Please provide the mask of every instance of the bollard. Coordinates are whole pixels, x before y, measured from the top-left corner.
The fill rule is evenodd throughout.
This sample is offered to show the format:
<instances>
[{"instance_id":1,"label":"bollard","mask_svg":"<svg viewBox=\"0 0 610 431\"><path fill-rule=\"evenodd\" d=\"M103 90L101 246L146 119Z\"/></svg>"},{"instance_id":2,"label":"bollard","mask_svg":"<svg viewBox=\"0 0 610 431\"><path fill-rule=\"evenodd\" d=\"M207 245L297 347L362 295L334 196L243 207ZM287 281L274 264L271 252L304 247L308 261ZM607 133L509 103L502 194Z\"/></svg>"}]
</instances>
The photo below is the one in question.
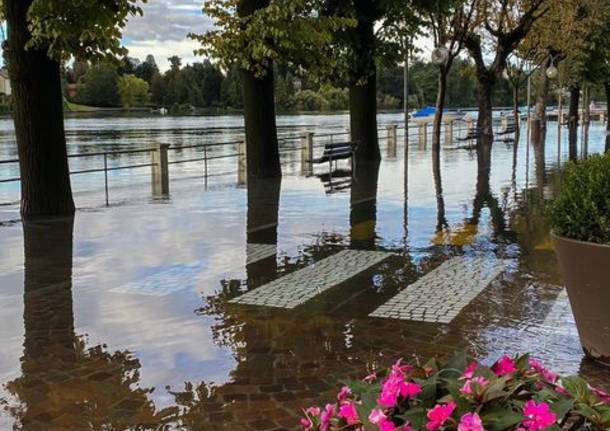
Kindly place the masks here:
<instances>
[{"instance_id":1,"label":"bollard","mask_svg":"<svg viewBox=\"0 0 610 431\"><path fill-rule=\"evenodd\" d=\"M302 175L307 176L311 176L313 173L313 166L312 162L313 158L313 139L314 133L310 132L306 132L302 139L301 158L301 169Z\"/></svg>"},{"instance_id":2,"label":"bollard","mask_svg":"<svg viewBox=\"0 0 610 431\"><path fill-rule=\"evenodd\" d=\"M397 125L388 125L387 128L388 143L387 150L387 154L389 158L395 158L397 153Z\"/></svg>"},{"instance_id":3,"label":"bollard","mask_svg":"<svg viewBox=\"0 0 610 431\"><path fill-rule=\"evenodd\" d=\"M243 141L238 144L238 185L243 186L247 184L247 146L246 141Z\"/></svg>"},{"instance_id":4,"label":"bollard","mask_svg":"<svg viewBox=\"0 0 610 431\"><path fill-rule=\"evenodd\" d=\"M501 122L501 130L504 131L508 129L508 117L504 116L506 117L502 117Z\"/></svg>"},{"instance_id":5,"label":"bollard","mask_svg":"<svg viewBox=\"0 0 610 431\"><path fill-rule=\"evenodd\" d=\"M419 127L419 150L423 149L425 150L427 146L427 123L421 123Z\"/></svg>"},{"instance_id":6,"label":"bollard","mask_svg":"<svg viewBox=\"0 0 610 431\"><path fill-rule=\"evenodd\" d=\"M169 197L169 173L168 156L169 144L159 144L151 153L151 160L152 188L153 198L164 198Z\"/></svg>"},{"instance_id":7,"label":"bollard","mask_svg":"<svg viewBox=\"0 0 610 431\"><path fill-rule=\"evenodd\" d=\"M453 144L453 130L454 124L453 120L450 120L445 123L445 144L449 146Z\"/></svg>"}]
</instances>

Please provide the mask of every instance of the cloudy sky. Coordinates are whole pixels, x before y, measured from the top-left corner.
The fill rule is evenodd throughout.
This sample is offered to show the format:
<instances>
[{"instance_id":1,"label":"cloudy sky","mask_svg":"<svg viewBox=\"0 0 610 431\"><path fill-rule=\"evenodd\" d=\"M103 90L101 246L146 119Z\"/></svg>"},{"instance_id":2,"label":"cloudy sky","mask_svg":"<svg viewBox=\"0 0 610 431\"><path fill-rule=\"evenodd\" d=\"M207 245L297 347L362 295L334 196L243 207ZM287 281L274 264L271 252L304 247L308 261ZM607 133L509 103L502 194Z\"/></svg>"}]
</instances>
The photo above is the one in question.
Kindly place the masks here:
<instances>
[{"instance_id":1,"label":"cloudy sky","mask_svg":"<svg viewBox=\"0 0 610 431\"><path fill-rule=\"evenodd\" d=\"M124 43L129 48L131 56L144 60L148 54L153 54L160 68L164 71L168 66L167 58L173 55L177 55L183 58L183 63L188 63L196 60L193 51L198 45L186 37L189 32L203 32L211 27L210 19L203 15L202 10L203 0L149 0L148 4L144 5L144 17L131 18L124 32Z\"/></svg>"},{"instance_id":2,"label":"cloudy sky","mask_svg":"<svg viewBox=\"0 0 610 431\"><path fill-rule=\"evenodd\" d=\"M162 72L168 68L167 58L174 55L181 56L184 64L199 60L192 52L198 47L197 43L187 38L189 32L203 33L212 27L211 20L202 13L203 0L149 0L143 7L145 16L133 18L130 20L124 33L124 44L130 49L130 56L144 60L148 54L153 54ZM431 50L431 41L423 39L415 43L426 52Z\"/></svg>"}]
</instances>

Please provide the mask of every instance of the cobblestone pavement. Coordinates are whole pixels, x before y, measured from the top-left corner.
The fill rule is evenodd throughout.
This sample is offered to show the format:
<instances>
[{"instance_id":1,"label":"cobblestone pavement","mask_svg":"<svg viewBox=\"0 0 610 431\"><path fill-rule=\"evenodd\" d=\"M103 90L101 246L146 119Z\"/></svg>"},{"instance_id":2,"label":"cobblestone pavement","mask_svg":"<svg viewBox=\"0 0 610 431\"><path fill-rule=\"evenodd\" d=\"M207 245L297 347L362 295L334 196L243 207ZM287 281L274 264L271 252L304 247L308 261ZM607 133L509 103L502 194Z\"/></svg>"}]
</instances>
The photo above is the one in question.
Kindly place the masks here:
<instances>
[{"instance_id":1,"label":"cobblestone pavement","mask_svg":"<svg viewBox=\"0 0 610 431\"><path fill-rule=\"evenodd\" d=\"M369 315L375 317L438 323L449 323L480 293L497 277L503 272L506 266L505 262L494 258L478 257L455 257L408 286L400 293Z\"/></svg>"},{"instance_id":2,"label":"cobblestone pavement","mask_svg":"<svg viewBox=\"0 0 610 431\"><path fill-rule=\"evenodd\" d=\"M359 273L377 264L393 255L392 253L355 250L343 250L338 253L307 267L276 280L231 301L233 303L292 309L306 302L321 293L355 276Z\"/></svg>"},{"instance_id":3,"label":"cobblestone pavement","mask_svg":"<svg viewBox=\"0 0 610 431\"><path fill-rule=\"evenodd\" d=\"M247 259L246 264L249 265L277 254L277 244L257 244L247 243Z\"/></svg>"},{"instance_id":4,"label":"cobblestone pavement","mask_svg":"<svg viewBox=\"0 0 610 431\"><path fill-rule=\"evenodd\" d=\"M191 265L178 265L162 271L158 271L146 276L139 280L111 289L110 292L123 294L162 297L185 290L192 289L196 284L196 277L201 271L200 265L193 264Z\"/></svg>"}]
</instances>

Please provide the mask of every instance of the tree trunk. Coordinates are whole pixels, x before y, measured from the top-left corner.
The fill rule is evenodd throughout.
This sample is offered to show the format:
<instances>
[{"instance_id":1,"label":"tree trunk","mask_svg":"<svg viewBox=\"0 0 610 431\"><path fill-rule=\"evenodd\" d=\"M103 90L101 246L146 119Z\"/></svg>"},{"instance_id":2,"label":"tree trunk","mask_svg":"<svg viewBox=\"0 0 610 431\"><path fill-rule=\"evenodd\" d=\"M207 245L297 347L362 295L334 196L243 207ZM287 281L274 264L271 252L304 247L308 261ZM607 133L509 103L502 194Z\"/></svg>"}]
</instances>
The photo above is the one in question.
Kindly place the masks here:
<instances>
[{"instance_id":1,"label":"tree trunk","mask_svg":"<svg viewBox=\"0 0 610 431\"><path fill-rule=\"evenodd\" d=\"M478 84L479 111L477 125L477 130L479 134L478 145L483 151L484 157L490 156L493 143L493 113L492 94L496 79L491 73L478 77L479 85Z\"/></svg>"},{"instance_id":2,"label":"tree trunk","mask_svg":"<svg viewBox=\"0 0 610 431\"><path fill-rule=\"evenodd\" d=\"M531 124L532 130L531 135L534 146L543 141L546 135L546 101L549 89L549 80L545 72L543 72L539 85L536 92L536 101L534 109L534 117ZM548 65L550 67L550 59Z\"/></svg>"},{"instance_id":3,"label":"tree trunk","mask_svg":"<svg viewBox=\"0 0 610 431\"><path fill-rule=\"evenodd\" d=\"M432 146L433 153L435 152L440 153L441 132L446 98L447 84L447 76L448 70L444 67L440 67L438 81L438 85L436 105L436 111L433 125Z\"/></svg>"},{"instance_id":4,"label":"tree trunk","mask_svg":"<svg viewBox=\"0 0 610 431\"><path fill-rule=\"evenodd\" d=\"M479 132L483 142L490 146L493 141L493 113L492 94L495 81L494 79L488 76L479 77L479 84L478 88L479 92L478 96L479 100L479 111L477 125L478 132Z\"/></svg>"},{"instance_id":5,"label":"tree trunk","mask_svg":"<svg viewBox=\"0 0 610 431\"><path fill-rule=\"evenodd\" d=\"M31 0L6 0L5 9L9 37L6 52L9 73L14 100L14 123L20 163L21 181L21 212L24 217L48 215L72 215L75 210L70 181L64 128L63 103L59 63L49 58L45 49L24 49L31 36L27 20L27 12L32 2Z\"/></svg>"},{"instance_id":6,"label":"tree trunk","mask_svg":"<svg viewBox=\"0 0 610 431\"><path fill-rule=\"evenodd\" d=\"M380 160L381 156L378 141L377 119L376 78L372 77L365 85L357 85L350 87L349 91L351 139L358 143L356 157L359 162L375 162Z\"/></svg>"},{"instance_id":7,"label":"tree trunk","mask_svg":"<svg viewBox=\"0 0 610 431\"><path fill-rule=\"evenodd\" d=\"M610 153L610 82L606 82L604 85L607 104L606 119L606 129L605 150L606 153Z\"/></svg>"},{"instance_id":8,"label":"tree trunk","mask_svg":"<svg viewBox=\"0 0 610 431\"><path fill-rule=\"evenodd\" d=\"M250 71L242 69L241 74L246 136L248 178L269 178L281 176L281 170L278 147L276 120L273 66L268 66L264 77L257 77ZM268 6L271 0L240 0L237 7L237 13L242 18L247 18L258 10Z\"/></svg>"},{"instance_id":9,"label":"tree trunk","mask_svg":"<svg viewBox=\"0 0 610 431\"><path fill-rule=\"evenodd\" d=\"M350 119L351 137L353 141L357 141L358 145L356 157L358 162L378 162L381 158L378 140L377 121L377 76L375 58L376 44L375 27L376 0L359 0L353 4L358 25L350 31L353 54L349 91Z\"/></svg>"},{"instance_id":10,"label":"tree trunk","mask_svg":"<svg viewBox=\"0 0 610 431\"><path fill-rule=\"evenodd\" d=\"M247 169L249 178L269 178L282 176L279 155L279 148L277 136L274 91L274 78L272 69L268 69L264 77L258 78L250 71L242 70L242 81L247 150Z\"/></svg>"},{"instance_id":11,"label":"tree trunk","mask_svg":"<svg viewBox=\"0 0 610 431\"><path fill-rule=\"evenodd\" d=\"M569 122L568 124L569 128L569 157L571 161L577 160L578 127L579 123L579 110L580 88L576 86L570 88Z\"/></svg>"}]
</instances>

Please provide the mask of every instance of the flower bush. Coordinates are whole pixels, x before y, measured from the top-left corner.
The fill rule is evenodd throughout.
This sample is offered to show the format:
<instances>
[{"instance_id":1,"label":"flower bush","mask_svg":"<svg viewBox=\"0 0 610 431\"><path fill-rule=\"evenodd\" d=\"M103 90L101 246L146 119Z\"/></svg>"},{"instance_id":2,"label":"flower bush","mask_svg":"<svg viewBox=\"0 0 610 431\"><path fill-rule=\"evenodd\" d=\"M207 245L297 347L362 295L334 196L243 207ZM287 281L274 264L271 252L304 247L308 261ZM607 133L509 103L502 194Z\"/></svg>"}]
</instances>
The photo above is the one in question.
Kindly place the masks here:
<instances>
[{"instance_id":1,"label":"flower bush","mask_svg":"<svg viewBox=\"0 0 610 431\"><path fill-rule=\"evenodd\" d=\"M399 360L388 370L370 375L363 380L349 383L340 390L336 402L327 404L324 408L312 407L306 409L300 423L304 431L437 431L441 430L474 431L610 430L610 395L587 384L579 377L560 377L547 369L538 361L528 355L514 357L504 356L490 367L469 359L465 354L461 354L443 366L433 359L423 365L411 365Z\"/></svg>"}]
</instances>

